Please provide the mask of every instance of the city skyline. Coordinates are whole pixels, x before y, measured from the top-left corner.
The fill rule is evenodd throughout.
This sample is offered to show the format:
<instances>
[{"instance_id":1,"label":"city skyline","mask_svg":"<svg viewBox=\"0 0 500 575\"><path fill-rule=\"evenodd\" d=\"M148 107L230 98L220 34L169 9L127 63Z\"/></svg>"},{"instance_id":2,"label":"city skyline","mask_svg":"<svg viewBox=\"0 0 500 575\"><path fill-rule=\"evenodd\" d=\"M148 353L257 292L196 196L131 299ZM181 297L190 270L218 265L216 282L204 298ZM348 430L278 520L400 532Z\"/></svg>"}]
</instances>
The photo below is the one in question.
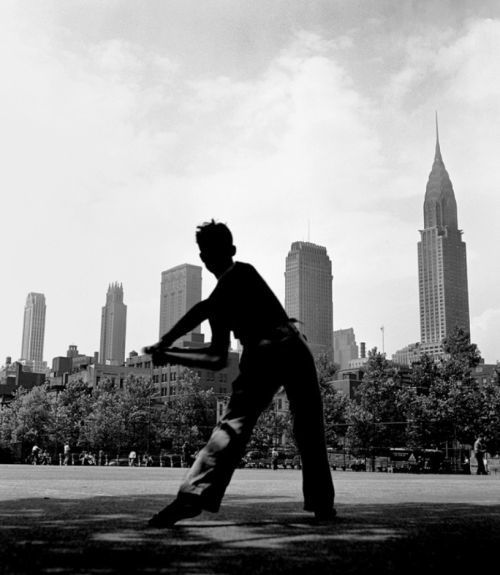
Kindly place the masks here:
<instances>
[{"instance_id":1,"label":"city skyline","mask_svg":"<svg viewBox=\"0 0 500 575\"><path fill-rule=\"evenodd\" d=\"M5 193L0 241L5 276L0 301L0 359L17 356L23 331L20 316L28 292L44 293L49 303L44 344L45 360L60 356L72 343L89 355L98 350L99 312L108 283L118 277L127 290L127 353L157 341L160 273L182 262L200 263L194 237L196 226L212 218L228 223L238 248L237 259L253 264L283 303L284 299L283 261L292 241L302 240L325 246L333 265L335 329L354 328L357 339L382 350L382 334L388 356L420 338L417 244L422 226L422 197L435 151L434 115L438 111L441 143L458 202L467 255L471 336L488 364L500 358L500 274L492 247L500 243L496 215L500 210L497 120L500 114L500 78L497 72L500 49L500 4L492 1L320 1L201 3L75 2L47 2L5 2L0 5L0 65L3 80L1 145L4 159L0 182ZM207 297L215 285L215 278L205 273L201 296Z\"/></svg>"}]
</instances>

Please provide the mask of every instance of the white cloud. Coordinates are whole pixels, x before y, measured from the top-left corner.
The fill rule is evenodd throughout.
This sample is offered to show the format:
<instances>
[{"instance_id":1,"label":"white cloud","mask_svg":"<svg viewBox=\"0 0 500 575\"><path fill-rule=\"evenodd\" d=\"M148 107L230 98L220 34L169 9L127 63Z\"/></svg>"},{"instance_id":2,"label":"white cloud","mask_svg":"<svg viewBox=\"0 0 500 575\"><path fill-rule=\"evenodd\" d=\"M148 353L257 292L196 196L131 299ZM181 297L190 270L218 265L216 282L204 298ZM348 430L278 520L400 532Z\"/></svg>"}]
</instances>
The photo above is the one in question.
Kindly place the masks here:
<instances>
[{"instance_id":1,"label":"white cloud","mask_svg":"<svg viewBox=\"0 0 500 575\"><path fill-rule=\"evenodd\" d=\"M67 322L81 325L83 343L97 336L86 332L84 317L93 313L96 319L109 281L122 281L128 298L136 303L143 297L151 302L149 318L129 330L130 347L156 333L156 277L162 269L197 256L194 244L184 245L191 240L196 225L213 216L233 225L242 258L256 262L275 290L282 295L284 259L292 241L305 238L308 219L312 223L312 241L326 245L336 267L335 274L366 284L376 284L392 255L390 243L378 249L388 228L396 236L404 231L399 219L376 208L378 200L389 193L382 183L387 171L371 124L376 110L356 92L348 75L334 58L332 45L311 34L301 34L255 81L236 81L222 77L183 84L179 69L158 55L119 41L99 43L87 52L60 49L43 34L13 44L15 55L3 56L3 67L9 65L7 97L11 100L12 127L3 134L3 145L10 155L10 171L2 176L20 192L8 198L12 211L22 209L29 232L19 239L10 261L33 261L32 267L19 277L24 292L31 291L34 276L50 303L48 343L53 338L64 341ZM71 297L82 296L82 309L62 318L61 309L71 309ZM50 278L54 266L60 269L65 281L52 285ZM397 268L403 276L411 271L404 265ZM151 82L146 72L153 70L158 78ZM40 243L37 224L46 230ZM17 147L9 144L10 137L17 139ZM373 238L363 245L359 238Z\"/></svg>"},{"instance_id":2,"label":"white cloud","mask_svg":"<svg viewBox=\"0 0 500 575\"><path fill-rule=\"evenodd\" d=\"M1 233L17 240L4 259L4 265L19 270L5 300L11 302L23 294L11 322L19 329L23 301L29 291L46 291L49 308L47 342L53 341L49 357L65 350L69 323L82 350L88 353L97 346L99 313L109 281L122 281L132 310L127 347L138 348L156 332L159 271L184 261L198 261L193 238L195 225L211 217L227 221L234 230L241 258L255 262L276 291L282 296L284 261L292 241L306 239L309 220L312 241L326 246L332 259L339 298L335 304L344 327L374 325L373 340L384 322L397 349L416 339L418 317L404 322L399 306L417 315L416 247L421 208L415 209L415 196L423 195L434 152L429 118L442 97L449 119L443 150L454 183L468 241L485 233L486 225L474 230L471 203L464 192L480 182L478 195L498 185L490 169L499 153L496 130L498 77L484 82L481 75L496 68L496 23L475 22L459 33L409 37L401 68L378 92L387 95L380 100L354 82L347 63L357 48L353 37L324 38L308 32L299 33L251 76L213 75L210 70L188 79L181 56L118 36L78 45L80 39L67 40L56 29L26 27L20 19L10 18L9 26L0 24L0 71L4 83L0 96L0 148L4 161L0 185L10 191L5 210L16 216L7 220ZM471 143L460 137L459 131L485 133L485 142L468 162L462 154ZM477 81L483 104L492 113L475 127L478 96L469 86ZM483 240L469 249L478 255L484 252ZM72 309L73 295L81 297L80 309ZM5 319L12 310L0 310ZM91 329L87 318L96 318ZM384 56L374 49L373 58Z\"/></svg>"}]
</instances>

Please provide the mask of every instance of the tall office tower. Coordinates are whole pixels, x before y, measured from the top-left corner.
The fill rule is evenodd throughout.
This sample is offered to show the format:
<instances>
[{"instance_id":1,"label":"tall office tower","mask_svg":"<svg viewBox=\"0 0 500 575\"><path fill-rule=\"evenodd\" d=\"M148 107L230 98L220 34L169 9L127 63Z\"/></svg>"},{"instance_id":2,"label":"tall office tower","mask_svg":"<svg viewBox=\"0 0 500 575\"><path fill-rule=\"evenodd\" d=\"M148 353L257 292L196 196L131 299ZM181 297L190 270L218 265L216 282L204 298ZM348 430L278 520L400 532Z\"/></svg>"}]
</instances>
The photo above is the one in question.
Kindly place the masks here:
<instances>
[{"instance_id":1,"label":"tall office tower","mask_svg":"<svg viewBox=\"0 0 500 575\"><path fill-rule=\"evenodd\" d=\"M350 328L333 331L333 338L334 362L340 366L340 369L347 369L349 366L349 361L359 358L359 349L356 343L355 336L353 328Z\"/></svg>"},{"instance_id":2,"label":"tall office tower","mask_svg":"<svg viewBox=\"0 0 500 575\"><path fill-rule=\"evenodd\" d=\"M38 293L29 293L27 297L24 313L24 320L21 359L36 372L42 372L46 368L46 364L43 360L44 336L45 329L46 307L45 295Z\"/></svg>"},{"instance_id":3,"label":"tall office tower","mask_svg":"<svg viewBox=\"0 0 500 575\"><path fill-rule=\"evenodd\" d=\"M100 343L99 362L103 364L116 365L124 365L125 361L125 350L127 307L123 302L123 289L122 284L115 283L109 285L106 298L106 305L102 308L101 321L101 332Z\"/></svg>"},{"instance_id":4,"label":"tall office tower","mask_svg":"<svg viewBox=\"0 0 500 575\"><path fill-rule=\"evenodd\" d=\"M470 332L466 254L466 246L462 239L462 230L458 229L457 205L452 184L443 162L440 149L438 127L436 117L436 148L434 161L427 185L424 204L424 229L420 230L421 240L418 244L420 320L421 342L421 350L435 356L440 353L442 341L457 325Z\"/></svg>"},{"instance_id":5,"label":"tall office tower","mask_svg":"<svg viewBox=\"0 0 500 575\"><path fill-rule=\"evenodd\" d=\"M183 264L162 272L161 287L160 312L159 333L160 338L172 328L182 316L196 304L201 301L202 287L202 267L189 264ZM176 341L176 345L180 345L184 342L202 341L201 327L197 326L194 330Z\"/></svg>"},{"instance_id":6,"label":"tall office tower","mask_svg":"<svg viewBox=\"0 0 500 575\"><path fill-rule=\"evenodd\" d=\"M331 261L327 254L326 248L307 242L298 241L293 243L286 259L285 286L285 309L289 317L297 319L301 322L300 329L306 336L313 354L325 352L331 357L332 353L333 314L332 283L333 279Z\"/></svg>"}]
</instances>

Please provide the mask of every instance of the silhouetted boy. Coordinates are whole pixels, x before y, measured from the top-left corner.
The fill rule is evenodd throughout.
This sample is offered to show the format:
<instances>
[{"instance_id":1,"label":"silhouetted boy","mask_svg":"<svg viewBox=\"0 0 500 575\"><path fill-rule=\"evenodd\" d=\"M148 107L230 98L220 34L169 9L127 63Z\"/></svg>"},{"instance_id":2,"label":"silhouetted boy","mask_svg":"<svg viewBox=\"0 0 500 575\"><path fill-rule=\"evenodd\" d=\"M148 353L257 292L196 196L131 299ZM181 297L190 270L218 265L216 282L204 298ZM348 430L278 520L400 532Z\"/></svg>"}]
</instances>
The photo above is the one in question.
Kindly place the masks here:
<instances>
[{"instance_id":1,"label":"silhouetted boy","mask_svg":"<svg viewBox=\"0 0 500 575\"><path fill-rule=\"evenodd\" d=\"M230 231L226 225L212 221L197 228L196 238L200 251L200 256L207 269L217 277L218 283L209 298L197 304L156 344L144 350L151 355L154 365L177 364L192 367L218 370L226 368L231 330L243 346L239 375L232 385L232 394L225 413L207 444L200 452L181 485L176 500L150 519L149 525L153 527L170 527L179 520L197 516L204 510L217 512L233 473L244 454L245 448L260 414L271 402L278 389L284 386L293 418L293 430L302 458L304 509L314 513L317 519L332 519L336 514L334 507L334 490L325 444L322 404L313 357L303 337L289 318L279 301L263 279L251 265L232 261L236 251ZM195 349L170 347L174 341L192 330L208 318L211 327L212 340L209 346Z\"/></svg>"}]
</instances>

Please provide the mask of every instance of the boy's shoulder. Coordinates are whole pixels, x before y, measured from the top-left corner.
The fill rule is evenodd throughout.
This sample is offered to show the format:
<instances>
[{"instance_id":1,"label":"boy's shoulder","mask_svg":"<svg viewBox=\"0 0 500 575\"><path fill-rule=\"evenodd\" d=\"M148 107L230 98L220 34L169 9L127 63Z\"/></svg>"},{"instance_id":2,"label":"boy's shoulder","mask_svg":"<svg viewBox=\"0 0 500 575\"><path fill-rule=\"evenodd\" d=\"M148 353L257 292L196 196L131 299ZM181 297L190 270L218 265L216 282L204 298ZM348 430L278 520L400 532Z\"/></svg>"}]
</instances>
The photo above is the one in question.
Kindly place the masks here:
<instances>
[{"instance_id":1,"label":"boy's shoulder","mask_svg":"<svg viewBox=\"0 0 500 575\"><path fill-rule=\"evenodd\" d=\"M236 261L228 272L222 276L222 280L226 279L230 281L243 277L247 278L251 276L259 276L259 275L255 268L251 264L243 262Z\"/></svg>"}]
</instances>

